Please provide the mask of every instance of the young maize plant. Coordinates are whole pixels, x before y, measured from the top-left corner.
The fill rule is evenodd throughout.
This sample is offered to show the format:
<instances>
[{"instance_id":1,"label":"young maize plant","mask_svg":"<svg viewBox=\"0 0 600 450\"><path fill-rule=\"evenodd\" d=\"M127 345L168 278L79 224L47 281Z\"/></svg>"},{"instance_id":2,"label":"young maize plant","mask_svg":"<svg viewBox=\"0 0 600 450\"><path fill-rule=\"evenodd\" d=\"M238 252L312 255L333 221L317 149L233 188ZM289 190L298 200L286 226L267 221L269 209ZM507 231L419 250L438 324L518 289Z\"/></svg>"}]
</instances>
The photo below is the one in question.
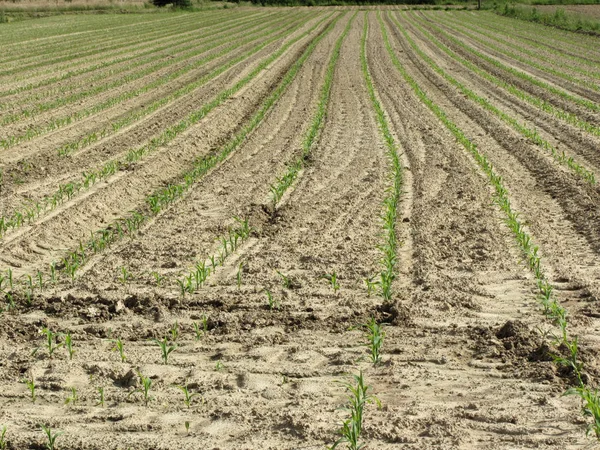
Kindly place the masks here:
<instances>
[{"instance_id":1,"label":"young maize plant","mask_svg":"<svg viewBox=\"0 0 600 450\"><path fill-rule=\"evenodd\" d=\"M105 391L104 387L98 387L97 390L99 396L98 403L97 402L96 406L104 407L105 405Z\"/></svg>"},{"instance_id":2,"label":"young maize plant","mask_svg":"<svg viewBox=\"0 0 600 450\"><path fill-rule=\"evenodd\" d=\"M71 392L69 396L64 400L65 405L73 405L78 401L78 397L77 392L75 387L71 387L70 390Z\"/></svg>"},{"instance_id":3,"label":"young maize plant","mask_svg":"<svg viewBox=\"0 0 600 450\"><path fill-rule=\"evenodd\" d=\"M280 310L281 308L280 300L276 299L275 299L270 290L266 289L265 288L265 293L267 297L268 305L269 309L272 310Z\"/></svg>"},{"instance_id":4,"label":"young maize plant","mask_svg":"<svg viewBox=\"0 0 600 450\"><path fill-rule=\"evenodd\" d=\"M55 351L64 346L64 343L56 343L57 337L60 336L59 334L54 332L47 328L43 328L41 332L46 335L46 341L45 345L48 351L49 356L52 358Z\"/></svg>"},{"instance_id":5,"label":"young maize plant","mask_svg":"<svg viewBox=\"0 0 600 450\"><path fill-rule=\"evenodd\" d=\"M69 356L69 358L71 361L75 352L73 348L73 342L72 337L70 332L67 332L64 336L64 345L66 349Z\"/></svg>"},{"instance_id":6,"label":"young maize plant","mask_svg":"<svg viewBox=\"0 0 600 450\"><path fill-rule=\"evenodd\" d=\"M197 322L193 322L193 324L195 335L196 340L199 340L204 336L208 334L208 318L204 313L201 318L201 324L200 326Z\"/></svg>"},{"instance_id":7,"label":"young maize plant","mask_svg":"<svg viewBox=\"0 0 600 450\"><path fill-rule=\"evenodd\" d=\"M36 391L36 386L33 378L32 376L31 380L24 380L25 383L30 392L30 396L33 404L35 402L37 398Z\"/></svg>"},{"instance_id":8,"label":"young maize plant","mask_svg":"<svg viewBox=\"0 0 600 450\"><path fill-rule=\"evenodd\" d=\"M124 350L124 345L120 337L116 339L110 341L114 344L114 346L111 351L118 351L121 359L121 362L124 363L126 362L126 356Z\"/></svg>"},{"instance_id":9,"label":"young maize plant","mask_svg":"<svg viewBox=\"0 0 600 450\"><path fill-rule=\"evenodd\" d=\"M143 376L138 370L138 375L140 382L141 386L130 393L128 396L129 397L137 393L141 394L144 401L145 406L147 407L152 398L150 395L150 391L152 384L152 380L148 377Z\"/></svg>"},{"instance_id":10,"label":"young maize plant","mask_svg":"<svg viewBox=\"0 0 600 450\"><path fill-rule=\"evenodd\" d=\"M6 439L7 426L3 426L0 430L0 450L6 450L8 445L8 441Z\"/></svg>"},{"instance_id":11,"label":"young maize plant","mask_svg":"<svg viewBox=\"0 0 600 450\"><path fill-rule=\"evenodd\" d=\"M325 274L321 276L322 279L326 279L329 283L336 294L340 287L338 279L337 274L334 270L331 274Z\"/></svg>"},{"instance_id":12,"label":"young maize plant","mask_svg":"<svg viewBox=\"0 0 600 450\"><path fill-rule=\"evenodd\" d=\"M171 335L171 340L174 342L178 339L179 335L179 326L178 321L175 321L175 322L171 327L169 331Z\"/></svg>"},{"instance_id":13,"label":"young maize plant","mask_svg":"<svg viewBox=\"0 0 600 450\"><path fill-rule=\"evenodd\" d=\"M486 175L494 190L494 201L505 214L505 222L514 235L527 265L535 277L539 293L539 298L546 314L559 328L561 332L559 336L555 338L555 343L563 345L569 350L569 354L566 358L555 354L555 362L571 368L579 386L574 390L566 391L570 394L579 395L584 403L583 412L585 416L593 416L594 422L590 425L595 432L600 416L595 415L600 409L600 404L589 403L598 400L598 396L594 395L596 391L585 385L583 381L583 365L578 359L578 340L569 338L567 330L568 323L566 309L560 305L552 295L553 288L543 273L541 266L541 258L538 253L538 247L534 246L531 239L519 219L519 214L513 211L506 187L504 187L502 177L497 174L489 160L463 132L457 125L452 122L441 108L432 101L405 69L391 47L385 26L378 12L378 19L386 49L391 58L394 65L424 104L435 114L455 137L473 157L480 168ZM600 438L600 427L596 436Z\"/></svg>"},{"instance_id":14,"label":"young maize plant","mask_svg":"<svg viewBox=\"0 0 600 450\"><path fill-rule=\"evenodd\" d=\"M397 252L398 246L396 225L397 221L398 208L402 191L403 179L403 170L396 142L390 131L384 110L378 99L368 67L366 51L366 42L368 30L368 21L365 13L365 20L361 42L361 67L369 95L386 148L391 169L390 176L390 185L386 191L386 197L383 202L383 213L381 217L384 231L384 240L378 247L383 256L381 262L383 268L380 274L379 286L384 302L392 299L392 285L396 276ZM369 282L366 287L370 290L373 285Z\"/></svg>"},{"instance_id":15,"label":"young maize plant","mask_svg":"<svg viewBox=\"0 0 600 450\"><path fill-rule=\"evenodd\" d=\"M365 385L362 370L358 376L353 374L354 383L343 383L348 392L348 403L344 409L350 413L350 417L343 422L339 434L342 436L328 449L333 450L342 444L346 444L349 450L359 450L365 446L361 444L360 439L363 427L364 409L366 405L374 403L381 409L381 401L375 396L368 393L370 386Z\"/></svg>"},{"instance_id":16,"label":"young maize plant","mask_svg":"<svg viewBox=\"0 0 600 450\"><path fill-rule=\"evenodd\" d=\"M276 272L280 278L281 280L282 286L286 289L290 289L293 287L293 283L290 277L287 276L280 272L281 271L276 270Z\"/></svg>"},{"instance_id":17,"label":"young maize plant","mask_svg":"<svg viewBox=\"0 0 600 450\"><path fill-rule=\"evenodd\" d=\"M168 364L168 361L169 355L178 347L174 344L169 344L169 343L166 337L164 337L162 341L161 341L157 339L153 339L153 343L154 342L160 347L161 351L161 357L163 361L163 364Z\"/></svg>"},{"instance_id":18,"label":"young maize plant","mask_svg":"<svg viewBox=\"0 0 600 450\"><path fill-rule=\"evenodd\" d=\"M199 395L198 393L190 393L186 385L175 385L178 389L182 391L184 395L184 404L188 407L186 408L190 408L193 398Z\"/></svg>"},{"instance_id":19,"label":"young maize plant","mask_svg":"<svg viewBox=\"0 0 600 450\"><path fill-rule=\"evenodd\" d=\"M367 341L364 345L370 350L370 360L374 365L378 365L381 361L381 349L383 345L385 334L382 328L382 325L377 324L375 318L371 318L369 321L361 326L365 331Z\"/></svg>"},{"instance_id":20,"label":"young maize plant","mask_svg":"<svg viewBox=\"0 0 600 450\"><path fill-rule=\"evenodd\" d=\"M51 428L49 426L41 425L41 427L46 436L47 441L45 444L47 450L56 450L56 440L59 436L63 434L63 432L58 432L54 433L53 434Z\"/></svg>"}]
</instances>

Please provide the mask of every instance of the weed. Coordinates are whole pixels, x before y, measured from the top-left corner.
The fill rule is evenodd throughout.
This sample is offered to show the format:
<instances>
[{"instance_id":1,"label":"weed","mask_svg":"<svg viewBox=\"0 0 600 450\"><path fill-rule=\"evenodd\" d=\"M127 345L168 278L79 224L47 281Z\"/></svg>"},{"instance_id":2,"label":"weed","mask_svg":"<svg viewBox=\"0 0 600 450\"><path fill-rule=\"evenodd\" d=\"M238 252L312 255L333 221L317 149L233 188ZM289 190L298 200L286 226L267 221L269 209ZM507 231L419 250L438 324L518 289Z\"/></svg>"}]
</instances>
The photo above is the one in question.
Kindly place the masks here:
<instances>
[{"instance_id":1,"label":"weed","mask_svg":"<svg viewBox=\"0 0 600 450\"><path fill-rule=\"evenodd\" d=\"M162 341L161 341L157 339L152 340L160 347L161 351L161 355L164 365L168 364L168 359L170 354L176 349L176 345L174 344L169 344L166 337L164 337Z\"/></svg>"},{"instance_id":2,"label":"weed","mask_svg":"<svg viewBox=\"0 0 600 450\"><path fill-rule=\"evenodd\" d=\"M41 425L42 430L43 430L46 435L47 439L46 448L48 450L55 450L56 448L55 446L56 440L59 436L63 434L62 432L57 432L53 434L51 428L48 426L47 428L45 425Z\"/></svg>"}]
</instances>

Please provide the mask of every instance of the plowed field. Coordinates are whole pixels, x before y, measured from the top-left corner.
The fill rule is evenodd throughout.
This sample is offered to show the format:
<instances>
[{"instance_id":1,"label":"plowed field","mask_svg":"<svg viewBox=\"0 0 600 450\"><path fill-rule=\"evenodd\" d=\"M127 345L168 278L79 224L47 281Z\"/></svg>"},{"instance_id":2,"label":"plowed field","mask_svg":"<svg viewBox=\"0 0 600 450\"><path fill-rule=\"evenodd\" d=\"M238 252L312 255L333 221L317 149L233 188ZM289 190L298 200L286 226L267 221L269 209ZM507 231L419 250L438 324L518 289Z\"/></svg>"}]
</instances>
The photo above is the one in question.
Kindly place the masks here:
<instances>
[{"instance_id":1,"label":"plowed field","mask_svg":"<svg viewBox=\"0 0 600 450\"><path fill-rule=\"evenodd\" d=\"M600 371L600 39L479 12L238 8L200 13L55 17L0 27L0 449L43 449L56 432L55 449L277 449L315 449L333 445L349 415L347 386L359 373L380 402L365 402L359 439L368 449L557 449L594 448L593 418L582 414L582 407L592 408ZM368 322L381 339L381 348L369 344ZM577 388L591 396L591 404L564 392Z\"/></svg>"}]
</instances>

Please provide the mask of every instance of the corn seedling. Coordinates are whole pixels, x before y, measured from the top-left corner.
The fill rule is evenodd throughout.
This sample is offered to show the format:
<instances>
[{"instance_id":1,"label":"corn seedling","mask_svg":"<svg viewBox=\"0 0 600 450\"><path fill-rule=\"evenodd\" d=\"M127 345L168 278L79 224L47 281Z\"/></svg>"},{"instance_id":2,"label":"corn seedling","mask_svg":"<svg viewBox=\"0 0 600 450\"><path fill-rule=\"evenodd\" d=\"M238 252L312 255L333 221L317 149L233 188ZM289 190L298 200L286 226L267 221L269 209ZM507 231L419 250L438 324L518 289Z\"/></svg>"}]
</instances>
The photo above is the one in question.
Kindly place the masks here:
<instances>
[{"instance_id":1,"label":"corn seedling","mask_svg":"<svg viewBox=\"0 0 600 450\"><path fill-rule=\"evenodd\" d=\"M265 289L265 293L267 297L268 305L270 310L278 310L281 308L280 301L274 298L271 292L267 289Z\"/></svg>"},{"instance_id":2,"label":"corn seedling","mask_svg":"<svg viewBox=\"0 0 600 450\"><path fill-rule=\"evenodd\" d=\"M97 390L99 396L98 403L97 402L96 406L104 407L105 405L105 394L104 387L98 387Z\"/></svg>"},{"instance_id":3,"label":"corn seedling","mask_svg":"<svg viewBox=\"0 0 600 450\"><path fill-rule=\"evenodd\" d=\"M46 347L48 352L51 359L54 353L54 352L64 345L63 343L57 344L56 340L59 335L53 332L47 328L42 329L42 333L46 335Z\"/></svg>"},{"instance_id":4,"label":"corn seedling","mask_svg":"<svg viewBox=\"0 0 600 450\"><path fill-rule=\"evenodd\" d=\"M584 416L592 419L592 423L587 425L586 434L589 436L593 431L597 440L600 440L600 398L599 391L595 389L592 390L584 386L582 386L575 388L571 388L566 391L564 395L575 395L581 398L582 404L582 412Z\"/></svg>"},{"instance_id":5,"label":"corn seedling","mask_svg":"<svg viewBox=\"0 0 600 450\"><path fill-rule=\"evenodd\" d=\"M138 374L140 380L141 386L137 389L131 392L128 397L136 393L142 394L146 408L151 400L150 394L150 389L152 385L152 380L148 377L143 376L139 371Z\"/></svg>"},{"instance_id":6,"label":"corn seedling","mask_svg":"<svg viewBox=\"0 0 600 450\"><path fill-rule=\"evenodd\" d=\"M217 371L221 371L224 367L223 363L219 360L219 362L218 360L215 366L215 370Z\"/></svg>"},{"instance_id":7,"label":"corn seedling","mask_svg":"<svg viewBox=\"0 0 600 450\"><path fill-rule=\"evenodd\" d=\"M236 276L236 280L238 291L241 287L242 279L242 275L244 266L244 262L240 262L238 266L238 270Z\"/></svg>"},{"instance_id":8,"label":"corn seedling","mask_svg":"<svg viewBox=\"0 0 600 450\"><path fill-rule=\"evenodd\" d=\"M183 392L184 396L184 404L188 407L186 408L190 408L193 398L197 396L199 394L197 393L190 393L187 387L188 386L174 385Z\"/></svg>"},{"instance_id":9,"label":"corn seedling","mask_svg":"<svg viewBox=\"0 0 600 450\"><path fill-rule=\"evenodd\" d=\"M35 402L37 398L36 391L36 386L33 378L32 376L31 380L24 380L25 383L30 392L30 396L33 404Z\"/></svg>"},{"instance_id":10,"label":"corn seedling","mask_svg":"<svg viewBox=\"0 0 600 450\"><path fill-rule=\"evenodd\" d=\"M6 438L7 427L5 426L3 426L0 431L0 450L6 450L8 445Z\"/></svg>"},{"instance_id":11,"label":"corn seedling","mask_svg":"<svg viewBox=\"0 0 600 450\"><path fill-rule=\"evenodd\" d=\"M292 287L292 283L291 279L287 276L281 273L280 271L276 270L276 272L279 276L281 280L282 286L287 289L289 289Z\"/></svg>"},{"instance_id":12,"label":"corn seedling","mask_svg":"<svg viewBox=\"0 0 600 450\"><path fill-rule=\"evenodd\" d=\"M382 326L378 324L374 318L371 318L367 323L360 326L365 329L367 341L365 345L370 351L370 357L371 361L375 366L381 362L381 350L384 340L385 336L385 332L382 330Z\"/></svg>"},{"instance_id":13,"label":"corn seedling","mask_svg":"<svg viewBox=\"0 0 600 450\"><path fill-rule=\"evenodd\" d=\"M187 433L189 434L190 423L189 421L185 421L184 424L185 428Z\"/></svg>"},{"instance_id":14,"label":"corn seedling","mask_svg":"<svg viewBox=\"0 0 600 450\"><path fill-rule=\"evenodd\" d=\"M69 396L65 399L65 405L73 405L77 402L78 398L76 389L75 387L71 387L71 392Z\"/></svg>"},{"instance_id":15,"label":"corn seedling","mask_svg":"<svg viewBox=\"0 0 600 450\"><path fill-rule=\"evenodd\" d=\"M371 277L372 278L367 278L366 277L365 282L367 289L367 296L369 297L371 296L373 292L375 292L380 283L380 282Z\"/></svg>"},{"instance_id":16,"label":"corn seedling","mask_svg":"<svg viewBox=\"0 0 600 450\"><path fill-rule=\"evenodd\" d=\"M153 271L155 272L151 272L151 274L154 278L156 285L160 287L164 279L165 278L158 273L159 272Z\"/></svg>"},{"instance_id":17,"label":"corn seedling","mask_svg":"<svg viewBox=\"0 0 600 450\"><path fill-rule=\"evenodd\" d=\"M46 435L47 438L46 447L47 450L56 450L56 440L59 436L63 434L62 432L57 432L53 434L51 428L48 426L47 428L45 425L41 425L42 430L43 430Z\"/></svg>"},{"instance_id":18,"label":"corn seedling","mask_svg":"<svg viewBox=\"0 0 600 450\"><path fill-rule=\"evenodd\" d=\"M161 351L161 357L165 365L168 364L168 359L170 354L176 349L176 345L174 344L169 344L166 337L164 337L162 341L161 341L157 339L152 340L160 347Z\"/></svg>"},{"instance_id":19,"label":"corn seedling","mask_svg":"<svg viewBox=\"0 0 600 450\"><path fill-rule=\"evenodd\" d=\"M73 348L73 342L72 337L70 332L67 332L65 335L64 345L67 350L69 357L71 361L75 352Z\"/></svg>"},{"instance_id":20,"label":"corn seedling","mask_svg":"<svg viewBox=\"0 0 600 450\"><path fill-rule=\"evenodd\" d=\"M169 331L170 331L171 337L173 342L175 342L179 336L179 325L177 321L175 321L175 322L171 327Z\"/></svg>"},{"instance_id":21,"label":"corn seedling","mask_svg":"<svg viewBox=\"0 0 600 450\"><path fill-rule=\"evenodd\" d=\"M203 315L201 319L201 324L200 326L197 322L193 322L193 324L195 335L196 340L200 340L202 337L208 333L208 319L206 315Z\"/></svg>"},{"instance_id":22,"label":"corn seedling","mask_svg":"<svg viewBox=\"0 0 600 450\"><path fill-rule=\"evenodd\" d=\"M349 383L343 383L348 392L348 401L345 409L350 413L350 417L342 423L342 426L338 433L342 435L329 449L333 450L341 444L346 444L349 450L359 450L365 446L359 442L363 427L364 407L368 404L375 403L381 409L381 403L377 397L368 393L370 386L364 384L364 378L361 371L360 374L353 376L355 384Z\"/></svg>"},{"instance_id":23,"label":"corn seedling","mask_svg":"<svg viewBox=\"0 0 600 450\"><path fill-rule=\"evenodd\" d=\"M126 362L126 356L124 350L124 345L120 337L111 341L114 345L112 351L118 351L121 359L121 362Z\"/></svg>"},{"instance_id":24,"label":"corn seedling","mask_svg":"<svg viewBox=\"0 0 600 450\"><path fill-rule=\"evenodd\" d=\"M340 285L339 284L337 275L335 271L330 274L325 274L320 277L328 281L336 294L339 289L340 289Z\"/></svg>"},{"instance_id":25,"label":"corn seedling","mask_svg":"<svg viewBox=\"0 0 600 450\"><path fill-rule=\"evenodd\" d=\"M126 267L121 267L120 273L119 280L123 285L128 283L131 280L132 276L131 274Z\"/></svg>"}]
</instances>

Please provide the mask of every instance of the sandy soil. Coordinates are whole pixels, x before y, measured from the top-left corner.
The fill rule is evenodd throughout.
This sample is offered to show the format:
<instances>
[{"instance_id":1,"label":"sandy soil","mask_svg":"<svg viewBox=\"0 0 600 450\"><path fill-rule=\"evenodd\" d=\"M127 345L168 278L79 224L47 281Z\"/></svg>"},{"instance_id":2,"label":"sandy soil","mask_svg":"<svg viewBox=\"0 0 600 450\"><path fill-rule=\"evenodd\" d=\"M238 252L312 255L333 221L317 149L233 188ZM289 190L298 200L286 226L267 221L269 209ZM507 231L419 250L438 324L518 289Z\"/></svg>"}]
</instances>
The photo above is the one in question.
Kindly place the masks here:
<instances>
[{"instance_id":1,"label":"sandy soil","mask_svg":"<svg viewBox=\"0 0 600 450\"><path fill-rule=\"evenodd\" d=\"M149 142L244 79L268 57L291 42L287 50L197 122L142 159L17 228L8 230L0 240L0 289L16 298L16 308L0 313L0 433L5 424L9 449L45 449L41 424L61 432L56 449L317 449L332 444L346 415L344 380L361 371L383 407L366 406L362 439L368 449L594 449L576 398L561 396L573 380L551 360L552 343L539 330L553 330L536 300L536 285L493 198L491 188L476 163L403 79L385 48L377 13L289 9L248 20L266 29L290 21L276 40L190 93L68 157L58 157L55 148L167 94L251 49L252 43L196 69L181 81L0 152L0 167L7 175L0 187L0 214L11 214L24 200L53 193L57 186ZM461 93L415 52L391 18L397 20L424 53L473 91L600 175L600 138L540 110L454 61L421 32L423 28L469 61L538 98L599 126L598 114L473 56L436 31L437 25L473 48L575 95L596 101L594 92L532 68L468 38L445 12L381 13L391 46L408 73L491 161L539 249L558 300L568 308L571 334L578 335L588 383L594 387L600 374L597 356L600 344L600 189L556 162L548 153ZM280 86L287 86L263 118L232 152L136 232L89 256L71 281L61 261L90 236L133 210L146 211L148 194L183 181L185 172L233 141ZM367 291L364 281L381 271L382 204L390 183L390 163L361 67L361 37L367 20L366 63L405 170L397 222L398 264L391 302ZM324 121L304 166L279 203L273 205L270 188L302 153L304 139L316 116L330 58L343 35ZM248 219L252 232L219 265L200 289L182 296L177 283L197 264L222 251L221 237L237 226L236 217ZM371 318L386 325L382 364L370 364L361 325ZM58 333L57 343L64 344L66 332L72 336L75 352L70 359L64 346L49 356L42 328ZM42 28L27 35L61 51L60 40ZM176 347L164 365L155 340L166 336ZM151 379L150 402L143 403L138 373ZM34 287L39 273L45 286L26 299L28 274ZM318 43L287 85L296 63L319 36ZM322 276L336 272L341 287L336 293ZM159 73L118 88L119 92L153 80ZM37 398L34 403L24 380L35 380ZM196 395L187 407L179 384ZM512 35L510 42L535 47L530 40ZM84 83L94 72L58 83ZM51 82L35 90L42 95L59 86ZM81 33L81 26L70 22L64 33ZM125 359L114 348L115 338L123 341ZM14 24L2 32L12 36L24 25ZM267 290L281 306L268 308ZM58 261L56 285L48 267ZM12 102L32 95L27 91L10 96ZM44 116L48 120L65 112L58 108ZM194 327L206 319L206 330L196 334ZM102 101L103 93L75 108ZM65 404L74 387L78 399ZM8 287L9 268L16 287ZM538 27L540 42L547 29Z\"/></svg>"}]
</instances>

